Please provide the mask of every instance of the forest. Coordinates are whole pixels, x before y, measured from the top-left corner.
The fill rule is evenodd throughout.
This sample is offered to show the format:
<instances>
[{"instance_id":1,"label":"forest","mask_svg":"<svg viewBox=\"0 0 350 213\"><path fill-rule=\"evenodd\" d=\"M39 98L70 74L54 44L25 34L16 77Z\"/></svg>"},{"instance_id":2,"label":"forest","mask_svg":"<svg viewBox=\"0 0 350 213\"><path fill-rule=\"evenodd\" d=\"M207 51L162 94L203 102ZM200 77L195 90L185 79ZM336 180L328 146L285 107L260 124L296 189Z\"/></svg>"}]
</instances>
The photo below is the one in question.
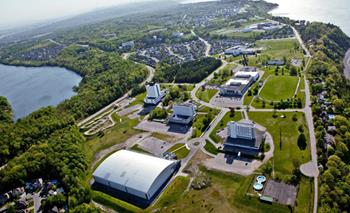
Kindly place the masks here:
<instances>
[{"instance_id":1,"label":"forest","mask_svg":"<svg viewBox=\"0 0 350 213\"><path fill-rule=\"evenodd\" d=\"M75 71L84 77L78 88L76 87L77 95L65 101L58 106L58 108L67 111L77 119L83 118L97 111L120 97L131 89L135 87L145 79L148 74L146 67L132 63L133 62L122 59L117 53L109 53L93 48L88 48L77 46L72 46L65 49L55 60L52 64L59 66L63 66Z\"/></svg>"},{"instance_id":2,"label":"forest","mask_svg":"<svg viewBox=\"0 0 350 213\"><path fill-rule=\"evenodd\" d=\"M61 207L67 203L72 210L79 205L78 209L90 209L89 205L79 206L81 204L90 202L90 193L89 188L85 185L84 180L87 167L87 162L82 147L85 139L74 122L74 119L66 113L59 111L52 107L47 107L39 110L20 120L19 119L16 123L1 121L0 138L2 138L0 158L1 159L0 166L5 165L4 169L0 169L0 193L3 193L14 188L22 186L26 182L36 178L53 179L58 179L62 185L67 195L62 203L59 196L54 196L50 198L50 202L45 204L46 208L51 208L55 205Z\"/></svg>"},{"instance_id":3,"label":"forest","mask_svg":"<svg viewBox=\"0 0 350 213\"><path fill-rule=\"evenodd\" d=\"M200 82L219 67L221 66L222 61L214 58L208 57L192 61L186 62L182 64L178 65L173 65L173 66L165 64L160 65L156 71L155 78L154 80L158 82L173 83L171 82L180 83L196 83Z\"/></svg>"}]
</instances>

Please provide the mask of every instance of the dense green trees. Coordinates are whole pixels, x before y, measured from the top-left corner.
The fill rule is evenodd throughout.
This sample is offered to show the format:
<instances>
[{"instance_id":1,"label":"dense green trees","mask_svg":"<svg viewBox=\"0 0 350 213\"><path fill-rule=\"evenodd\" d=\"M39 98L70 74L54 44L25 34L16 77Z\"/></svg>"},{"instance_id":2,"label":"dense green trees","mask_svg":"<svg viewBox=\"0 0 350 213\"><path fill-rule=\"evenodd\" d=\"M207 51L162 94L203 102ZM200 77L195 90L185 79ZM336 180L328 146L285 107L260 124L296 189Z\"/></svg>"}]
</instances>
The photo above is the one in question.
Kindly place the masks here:
<instances>
[{"instance_id":1,"label":"dense green trees","mask_svg":"<svg viewBox=\"0 0 350 213\"><path fill-rule=\"evenodd\" d=\"M12 117L12 110L10 105L6 98L0 96L0 123L11 123L13 122Z\"/></svg>"},{"instance_id":2,"label":"dense green trees","mask_svg":"<svg viewBox=\"0 0 350 213\"><path fill-rule=\"evenodd\" d=\"M5 192L16 187L21 186L27 181L37 178L42 178L47 179L51 178L58 179L68 194L67 200L70 207L74 207L80 204L90 201L90 193L83 181L87 167L86 159L82 149L83 144L85 140L71 116L59 111L52 107L48 107L35 112L14 124L10 124L1 129L0 136L2 140L1 147L1 165L7 163L5 167L0 172L0 193ZM54 199L47 201L47 204L58 202L62 204L62 199L51 198Z\"/></svg>"},{"instance_id":3,"label":"dense green trees","mask_svg":"<svg viewBox=\"0 0 350 213\"><path fill-rule=\"evenodd\" d=\"M182 64L178 65L170 66L171 65L162 64L157 70L155 77L155 81L161 82L165 82L170 83L170 82L183 83L197 83L201 81L216 69L221 66L221 60L213 58L208 57L204 58L198 60L186 62Z\"/></svg>"},{"instance_id":4,"label":"dense green trees","mask_svg":"<svg viewBox=\"0 0 350 213\"><path fill-rule=\"evenodd\" d=\"M65 128L74 125L74 119L70 116L68 114L59 112L52 107L48 107L35 112L28 116L22 119L18 120L16 124L11 124L13 123L3 125L0 129L0 136L1 140L0 147L0 165L2 165L14 157L24 152L29 149L32 145L40 143L42 139L44 139L48 137L58 129Z\"/></svg>"},{"instance_id":5,"label":"dense green trees","mask_svg":"<svg viewBox=\"0 0 350 213\"><path fill-rule=\"evenodd\" d=\"M123 59L117 53L108 53L92 48L88 48L77 46L72 46L67 48L57 57L53 63L57 65L66 67L81 74L84 78L77 89L78 94L70 99L65 101L59 105L58 109L63 109L71 113L76 119L80 119L88 115L93 113L120 97L129 90L136 86L144 80L148 72L145 67Z\"/></svg>"}]
</instances>

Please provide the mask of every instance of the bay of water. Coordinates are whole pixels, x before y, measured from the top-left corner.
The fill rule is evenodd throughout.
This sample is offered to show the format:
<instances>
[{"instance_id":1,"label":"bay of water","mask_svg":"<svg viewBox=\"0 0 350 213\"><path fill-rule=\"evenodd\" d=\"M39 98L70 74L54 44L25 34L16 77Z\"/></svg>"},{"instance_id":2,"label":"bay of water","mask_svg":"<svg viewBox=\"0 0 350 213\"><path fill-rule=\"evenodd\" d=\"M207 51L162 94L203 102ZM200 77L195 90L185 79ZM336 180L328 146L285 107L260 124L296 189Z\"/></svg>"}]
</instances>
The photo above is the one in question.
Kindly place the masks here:
<instances>
[{"instance_id":1,"label":"bay of water","mask_svg":"<svg viewBox=\"0 0 350 213\"><path fill-rule=\"evenodd\" d=\"M273 15L280 16L285 16L297 20L318 21L327 23L331 23L340 26L343 31L350 37L350 0L266 0L266 1L279 4L279 7L271 12Z\"/></svg>"},{"instance_id":2,"label":"bay of water","mask_svg":"<svg viewBox=\"0 0 350 213\"><path fill-rule=\"evenodd\" d=\"M14 114L14 119L16 120L25 116L42 107L49 106L55 106L62 101L71 97L74 95L73 87L79 85L82 78L80 76L73 72L64 68L54 67L32 67L10 66L0 64L0 96L6 97L9 101L12 107Z\"/></svg>"}]
</instances>

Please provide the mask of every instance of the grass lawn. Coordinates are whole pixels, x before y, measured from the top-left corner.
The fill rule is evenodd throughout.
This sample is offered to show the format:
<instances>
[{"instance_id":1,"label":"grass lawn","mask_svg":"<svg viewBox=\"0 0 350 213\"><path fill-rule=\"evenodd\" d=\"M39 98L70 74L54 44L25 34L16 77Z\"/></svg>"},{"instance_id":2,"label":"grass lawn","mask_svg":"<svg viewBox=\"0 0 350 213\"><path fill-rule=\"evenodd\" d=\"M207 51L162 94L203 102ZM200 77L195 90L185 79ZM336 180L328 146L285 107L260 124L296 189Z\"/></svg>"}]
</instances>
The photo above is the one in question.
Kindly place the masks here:
<instances>
[{"instance_id":1,"label":"grass lawn","mask_svg":"<svg viewBox=\"0 0 350 213\"><path fill-rule=\"evenodd\" d=\"M121 143L125 141L132 136L142 132L133 128L134 127L140 122L136 119L131 120L127 118L123 118L118 117L119 119L114 118L114 119L118 120L115 126L110 129L106 131L102 137L95 137L90 140L89 140L84 144L84 148L87 158L91 164L92 162L95 154L100 151L107 148L119 143Z\"/></svg>"},{"instance_id":2,"label":"grass lawn","mask_svg":"<svg viewBox=\"0 0 350 213\"><path fill-rule=\"evenodd\" d=\"M212 98L218 93L218 90L209 89L201 90L203 89L198 89L198 91L196 93L196 97L205 102L209 103Z\"/></svg>"},{"instance_id":3,"label":"grass lawn","mask_svg":"<svg viewBox=\"0 0 350 213\"><path fill-rule=\"evenodd\" d=\"M177 144L173 146L165 152L173 152L177 157L177 159L181 159L185 158L189 154L190 150L187 149L185 145L186 144L181 143Z\"/></svg>"},{"instance_id":4,"label":"grass lawn","mask_svg":"<svg viewBox=\"0 0 350 213\"><path fill-rule=\"evenodd\" d=\"M220 152L219 151L212 143L207 140L206 139L206 143L204 147L205 150L210 153L216 155Z\"/></svg>"},{"instance_id":5,"label":"grass lawn","mask_svg":"<svg viewBox=\"0 0 350 213\"><path fill-rule=\"evenodd\" d=\"M131 103L130 103L129 107L134 106L138 104L143 104L144 99L146 96L146 92L145 92L143 93L142 93L138 95L137 94L134 98L136 99Z\"/></svg>"},{"instance_id":6,"label":"grass lawn","mask_svg":"<svg viewBox=\"0 0 350 213\"><path fill-rule=\"evenodd\" d=\"M278 101L293 98L298 82L298 78L297 77L287 76L271 76L267 81L260 94L260 98L261 97L267 101Z\"/></svg>"},{"instance_id":7,"label":"grass lawn","mask_svg":"<svg viewBox=\"0 0 350 213\"><path fill-rule=\"evenodd\" d=\"M281 179L286 180L292 174L292 170L295 168L294 164L302 164L307 162L310 160L310 156L309 147L306 148L306 150L300 150L297 144L297 139L299 134L298 129L299 125L303 125L305 134L308 138L308 130L305 119L304 114L299 112L297 113L292 112L280 113L276 113L277 117L275 119L273 116L274 112L249 112L249 118L259 124L267 128L267 131L272 135L274 142L275 147L274 156L274 167L276 176L280 177ZM293 121L292 118L293 114L297 114L297 121ZM281 118L281 115L286 115L286 118Z\"/></svg>"},{"instance_id":8,"label":"grass lawn","mask_svg":"<svg viewBox=\"0 0 350 213\"><path fill-rule=\"evenodd\" d=\"M300 46L299 42L295 39L284 39L282 40L269 40L265 41L261 40L262 41L257 41L256 43L258 47L264 47L265 49L262 53L260 57L265 59L269 58L274 59L283 59L284 56L288 59L297 58L302 58L304 57L302 49Z\"/></svg>"},{"instance_id":9,"label":"grass lawn","mask_svg":"<svg viewBox=\"0 0 350 213\"><path fill-rule=\"evenodd\" d=\"M312 212L313 206L313 182L311 178L302 177L299 187L299 189L295 206L294 212Z\"/></svg>"},{"instance_id":10,"label":"grass lawn","mask_svg":"<svg viewBox=\"0 0 350 213\"><path fill-rule=\"evenodd\" d=\"M242 112L235 112L233 117L232 115L231 117L231 112L227 112L229 113L226 113L222 120L219 123L213 130L210 134L210 138L216 143L221 143L223 142L221 138L216 134L219 129L222 129L226 127L228 122L231 121L238 121L242 119L243 117L241 113Z\"/></svg>"},{"instance_id":11,"label":"grass lawn","mask_svg":"<svg viewBox=\"0 0 350 213\"><path fill-rule=\"evenodd\" d=\"M160 212L188 213L197 212L218 212L222 213L241 212L247 213L270 212L278 213L279 212L290 212L286 206L281 206L277 204L266 204L261 202L255 197L250 197L245 194L251 186L253 178L252 176L246 177L235 175L231 175L219 172L201 170L210 177L211 185L207 188L200 190L192 190L183 192L185 184L177 183L177 187L174 187L171 191L170 187L166 190L167 194L163 195L157 203L154 208L158 208Z\"/></svg>"}]
</instances>

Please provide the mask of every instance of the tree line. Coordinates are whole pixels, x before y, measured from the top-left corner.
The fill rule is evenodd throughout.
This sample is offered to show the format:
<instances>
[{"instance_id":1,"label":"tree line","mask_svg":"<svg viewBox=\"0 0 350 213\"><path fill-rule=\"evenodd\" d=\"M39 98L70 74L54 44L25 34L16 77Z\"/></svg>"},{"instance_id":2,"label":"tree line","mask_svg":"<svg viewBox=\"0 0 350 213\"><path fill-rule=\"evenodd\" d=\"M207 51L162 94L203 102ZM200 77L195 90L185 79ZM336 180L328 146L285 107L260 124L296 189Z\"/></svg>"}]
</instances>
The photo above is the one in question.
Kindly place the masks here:
<instances>
[{"instance_id":1,"label":"tree line","mask_svg":"<svg viewBox=\"0 0 350 213\"><path fill-rule=\"evenodd\" d=\"M173 66L165 64L161 64L157 69L155 76L155 81L169 83L173 82L178 83L198 83L201 81L219 67L220 67L222 63L221 60L209 57L196 60L187 62L177 65L173 65Z\"/></svg>"}]
</instances>

